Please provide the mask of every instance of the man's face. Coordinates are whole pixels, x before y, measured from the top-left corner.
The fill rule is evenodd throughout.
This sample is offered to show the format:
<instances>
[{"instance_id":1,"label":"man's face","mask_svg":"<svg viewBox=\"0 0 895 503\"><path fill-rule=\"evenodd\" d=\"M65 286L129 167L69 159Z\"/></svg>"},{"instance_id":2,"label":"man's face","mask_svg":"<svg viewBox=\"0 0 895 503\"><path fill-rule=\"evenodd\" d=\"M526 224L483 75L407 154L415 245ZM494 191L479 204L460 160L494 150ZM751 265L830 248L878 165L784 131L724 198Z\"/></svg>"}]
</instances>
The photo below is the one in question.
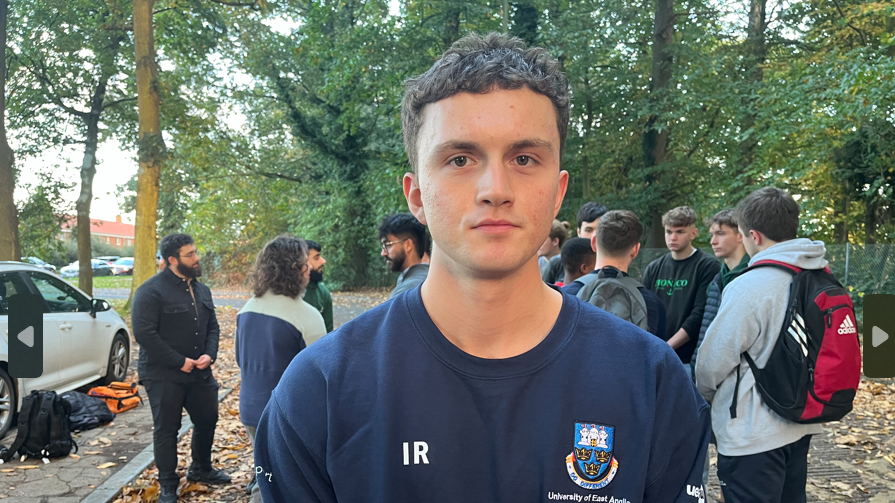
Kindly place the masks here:
<instances>
[{"instance_id":1,"label":"man's face","mask_svg":"<svg viewBox=\"0 0 895 503\"><path fill-rule=\"evenodd\" d=\"M196 278L201 277L202 271L196 246L193 244L182 246L176 257L170 257L168 262L174 265L179 273L188 278Z\"/></svg>"},{"instance_id":2,"label":"man's face","mask_svg":"<svg viewBox=\"0 0 895 503\"><path fill-rule=\"evenodd\" d=\"M577 231L578 237L589 239L593 238L596 234L599 218L595 220L590 222L582 222Z\"/></svg>"},{"instance_id":3,"label":"man's face","mask_svg":"<svg viewBox=\"0 0 895 503\"><path fill-rule=\"evenodd\" d=\"M446 266L455 271L464 269L477 276L494 276L516 271L530 260L536 260L536 251L544 244L566 191L569 174L559 170L560 141L554 106L547 97L524 88L517 90L500 90L484 94L462 93L426 106L419 138L419 173L405 175L404 188L410 209L420 221L429 226L435 246L447 259Z\"/></svg>"},{"instance_id":4,"label":"man's face","mask_svg":"<svg viewBox=\"0 0 895 503\"><path fill-rule=\"evenodd\" d=\"M406 253L404 247L405 240L399 238L392 234L388 234L381 242L383 248L380 254L385 258L386 264L391 272L401 272L405 269L404 264L406 257Z\"/></svg>"},{"instance_id":5,"label":"man's face","mask_svg":"<svg viewBox=\"0 0 895 503\"><path fill-rule=\"evenodd\" d=\"M723 259L732 255L743 243L743 238L737 229L733 229L726 225L712 223L710 227L711 243L712 248L716 257Z\"/></svg>"},{"instance_id":6,"label":"man's face","mask_svg":"<svg viewBox=\"0 0 895 503\"><path fill-rule=\"evenodd\" d=\"M322 280L324 266L326 262L319 251L310 248L308 260L309 268L309 275L310 279L318 282Z\"/></svg>"},{"instance_id":7,"label":"man's face","mask_svg":"<svg viewBox=\"0 0 895 503\"><path fill-rule=\"evenodd\" d=\"M680 251L687 248L695 238L698 233L698 229L694 226L681 227L671 227L665 226L665 239L667 247L670 251Z\"/></svg>"}]
</instances>

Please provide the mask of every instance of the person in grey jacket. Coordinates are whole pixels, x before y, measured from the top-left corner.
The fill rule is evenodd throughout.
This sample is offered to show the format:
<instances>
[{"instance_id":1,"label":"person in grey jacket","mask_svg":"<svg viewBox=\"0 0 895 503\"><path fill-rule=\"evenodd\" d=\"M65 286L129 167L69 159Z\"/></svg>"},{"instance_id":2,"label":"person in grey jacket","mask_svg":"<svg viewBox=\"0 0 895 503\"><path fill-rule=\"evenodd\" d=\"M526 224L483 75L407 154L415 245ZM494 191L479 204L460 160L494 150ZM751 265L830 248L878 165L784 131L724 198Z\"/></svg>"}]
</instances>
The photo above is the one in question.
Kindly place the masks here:
<instances>
[{"instance_id":1,"label":"person in grey jacket","mask_svg":"<svg viewBox=\"0 0 895 503\"><path fill-rule=\"evenodd\" d=\"M767 363L783 325L791 279L788 273L771 268L762 268L744 272L725 288L718 314L710 326L699 352L696 368L696 383L700 392L712 405L712 425L718 445L718 474L726 503L802 503L806 502L807 458L810 436L822 432L821 425L796 423L783 419L763 402L750 367L742 355L747 352L761 368ZM825 248L822 242L796 238L799 222L799 206L788 193L776 188L764 188L751 193L737 208L737 220L751 264L763 260L773 260L812 270L826 267ZM731 410L738 371L740 380L735 418Z\"/></svg>"}]
</instances>

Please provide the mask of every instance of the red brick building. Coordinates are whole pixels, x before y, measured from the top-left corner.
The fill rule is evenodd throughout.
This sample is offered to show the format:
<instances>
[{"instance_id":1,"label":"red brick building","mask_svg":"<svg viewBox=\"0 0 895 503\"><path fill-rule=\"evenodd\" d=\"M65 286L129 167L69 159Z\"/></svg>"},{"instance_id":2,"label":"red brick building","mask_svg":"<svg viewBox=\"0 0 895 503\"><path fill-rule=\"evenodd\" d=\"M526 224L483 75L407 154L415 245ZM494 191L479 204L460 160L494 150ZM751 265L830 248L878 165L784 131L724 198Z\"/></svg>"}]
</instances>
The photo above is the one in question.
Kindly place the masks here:
<instances>
[{"instance_id":1,"label":"red brick building","mask_svg":"<svg viewBox=\"0 0 895 503\"><path fill-rule=\"evenodd\" d=\"M93 238L98 240L103 243L118 247L133 246L134 242L135 228L132 224L122 223L121 216L117 216L115 221L108 221L95 219L91 219L91 234ZM61 239L68 241L72 236L72 228L76 226L77 222L77 218L72 215L63 225L61 231Z\"/></svg>"}]
</instances>

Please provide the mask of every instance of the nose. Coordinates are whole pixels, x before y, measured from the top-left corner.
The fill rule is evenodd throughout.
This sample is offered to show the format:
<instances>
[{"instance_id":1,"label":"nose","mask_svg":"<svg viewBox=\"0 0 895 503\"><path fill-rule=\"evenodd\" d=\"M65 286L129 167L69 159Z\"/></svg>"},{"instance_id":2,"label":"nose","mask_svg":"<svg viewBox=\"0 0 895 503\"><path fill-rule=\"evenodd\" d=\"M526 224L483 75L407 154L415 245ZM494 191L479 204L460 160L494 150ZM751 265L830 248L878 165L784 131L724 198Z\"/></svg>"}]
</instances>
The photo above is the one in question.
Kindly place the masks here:
<instances>
[{"instance_id":1,"label":"nose","mask_svg":"<svg viewBox=\"0 0 895 503\"><path fill-rule=\"evenodd\" d=\"M386 257L388 257L388 253L386 249L382 247L381 256Z\"/></svg>"},{"instance_id":2,"label":"nose","mask_svg":"<svg viewBox=\"0 0 895 503\"><path fill-rule=\"evenodd\" d=\"M326 264L326 260L322 258L321 259L321 265L325 265Z\"/></svg>"},{"instance_id":3,"label":"nose","mask_svg":"<svg viewBox=\"0 0 895 503\"><path fill-rule=\"evenodd\" d=\"M511 176L507 167L500 158L486 163L479 175L478 182L478 188L477 203L498 207L508 204L512 204L515 198L512 186Z\"/></svg>"}]
</instances>

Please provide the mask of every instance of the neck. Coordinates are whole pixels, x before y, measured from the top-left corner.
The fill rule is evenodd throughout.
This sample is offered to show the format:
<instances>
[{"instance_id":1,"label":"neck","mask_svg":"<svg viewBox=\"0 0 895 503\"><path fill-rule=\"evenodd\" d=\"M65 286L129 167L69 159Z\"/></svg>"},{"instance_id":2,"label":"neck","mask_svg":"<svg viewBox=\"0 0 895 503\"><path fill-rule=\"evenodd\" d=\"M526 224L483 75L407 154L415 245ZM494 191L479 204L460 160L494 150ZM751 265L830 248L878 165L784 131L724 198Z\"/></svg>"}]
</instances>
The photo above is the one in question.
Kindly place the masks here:
<instances>
[{"instance_id":1,"label":"neck","mask_svg":"<svg viewBox=\"0 0 895 503\"><path fill-rule=\"evenodd\" d=\"M693 252L694 248L691 243L687 247L676 252L671 250L672 258L675 260L683 260L691 256Z\"/></svg>"},{"instance_id":2,"label":"neck","mask_svg":"<svg viewBox=\"0 0 895 503\"><path fill-rule=\"evenodd\" d=\"M191 283L193 278L188 277L184 275L177 270L176 266L172 265L169 265L169 269L177 276L183 279L187 280L188 283Z\"/></svg>"},{"instance_id":3,"label":"neck","mask_svg":"<svg viewBox=\"0 0 895 503\"><path fill-rule=\"evenodd\" d=\"M742 260L746 253L744 247L739 247L732 253L727 257L724 258L724 261L727 266L729 270L733 270Z\"/></svg>"},{"instance_id":4,"label":"neck","mask_svg":"<svg viewBox=\"0 0 895 503\"><path fill-rule=\"evenodd\" d=\"M564 271L564 275L563 282L564 285L568 285L570 284L579 278L583 276L583 274L577 273L571 273L567 271Z\"/></svg>"},{"instance_id":5,"label":"neck","mask_svg":"<svg viewBox=\"0 0 895 503\"><path fill-rule=\"evenodd\" d=\"M446 338L464 352L481 358L500 359L519 355L533 348L546 337L555 324L563 303L562 296L543 282L540 276L537 260L534 256L519 270L503 275L482 276L456 262L434 248L428 276L421 289L422 300L432 320Z\"/></svg>"},{"instance_id":6,"label":"neck","mask_svg":"<svg viewBox=\"0 0 895 503\"><path fill-rule=\"evenodd\" d=\"M608 256L605 252L601 251L597 253L598 258L595 266L595 270L599 270L607 266L611 266L616 268L623 272L627 273L631 260L627 257L621 258Z\"/></svg>"},{"instance_id":7,"label":"neck","mask_svg":"<svg viewBox=\"0 0 895 503\"><path fill-rule=\"evenodd\" d=\"M405 259L402 265L402 273L407 270L411 267L418 264L422 263L421 259L417 256L415 250L405 255Z\"/></svg>"}]
</instances>

